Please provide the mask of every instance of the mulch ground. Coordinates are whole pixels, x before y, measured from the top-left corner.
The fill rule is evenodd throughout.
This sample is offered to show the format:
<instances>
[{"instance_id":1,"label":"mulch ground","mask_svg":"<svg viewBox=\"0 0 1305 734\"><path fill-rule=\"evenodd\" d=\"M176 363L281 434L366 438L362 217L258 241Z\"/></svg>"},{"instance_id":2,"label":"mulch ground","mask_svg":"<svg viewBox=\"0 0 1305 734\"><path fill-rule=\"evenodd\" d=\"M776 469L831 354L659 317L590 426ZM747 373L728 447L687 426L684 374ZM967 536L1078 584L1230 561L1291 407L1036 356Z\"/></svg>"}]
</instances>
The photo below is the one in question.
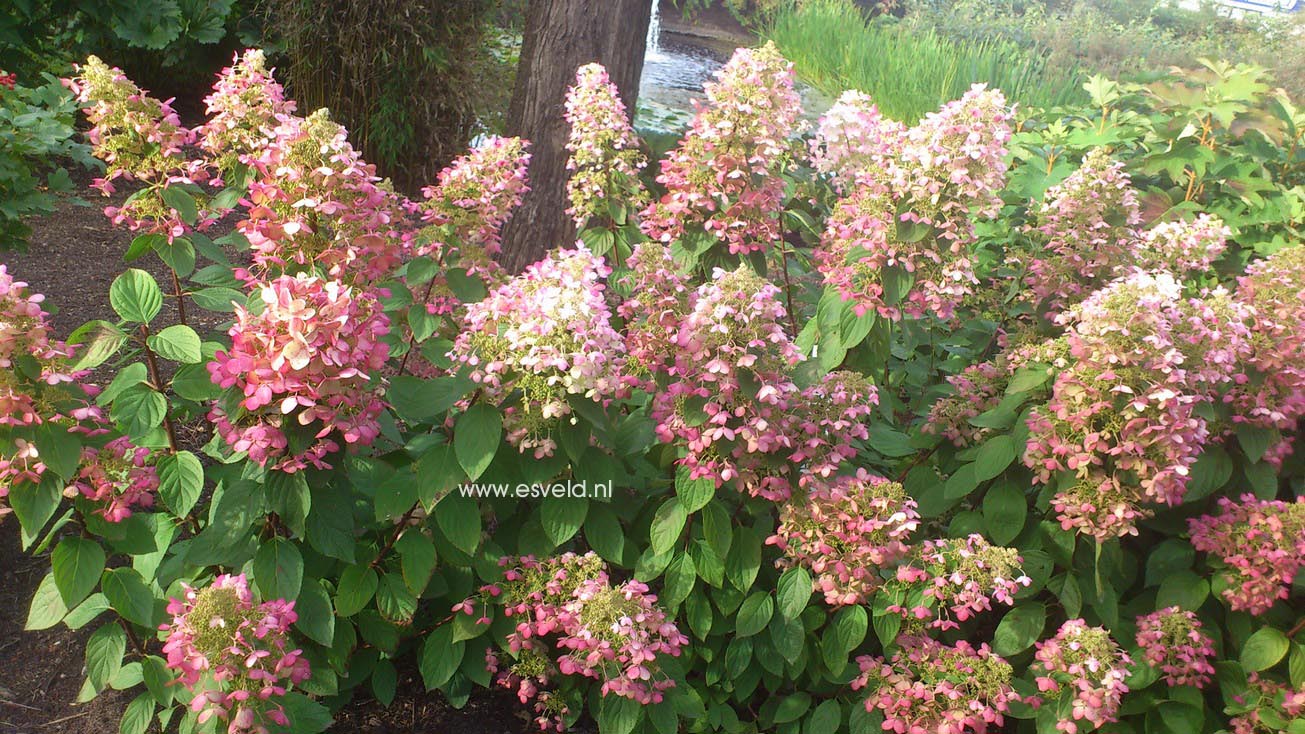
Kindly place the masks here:
<instances>
[{"instance_id":1,"label":"mulch ground","mask_svg":"<svg viewBox=\"0 0 1305 734\"><path fill-rule=\"evenodd\" d=\"M48 557L32 558L21 551L15 519L0 520L0 734L104 734L117 731L120 713L137 692L108 691L88 703L75 703L83 682L84 642L96 625L74 632L61 625L43 632L23 631L32 595L49 567ZM79 206L70 199L53 215L31 222L34 231L28 253L0 252L0 260L16 279L28 282L35 291L46 294L46 305L59 308L51 321L60 338L90 319L114 319L107 298L112 279L129 267L143 268L155 276L166 292L171 290L167 268L153 255L128 264L121 260L132 234L113 226L100 210L106 201L90 190L91 206ZM427 693L414 670L401 670L397 698L388 708L362 694L337 714L331 731L341 734L515 734L536 731L529 713L507 690L478 691L462 710L452 708L439 693ZM210 328L222 321L222 315L197 311L190 324ZM160 328L176 321L175 306L169 298L157 323ZM205 435L182 436L186 443L204 443Z\"/></svg>"}]
</instances>

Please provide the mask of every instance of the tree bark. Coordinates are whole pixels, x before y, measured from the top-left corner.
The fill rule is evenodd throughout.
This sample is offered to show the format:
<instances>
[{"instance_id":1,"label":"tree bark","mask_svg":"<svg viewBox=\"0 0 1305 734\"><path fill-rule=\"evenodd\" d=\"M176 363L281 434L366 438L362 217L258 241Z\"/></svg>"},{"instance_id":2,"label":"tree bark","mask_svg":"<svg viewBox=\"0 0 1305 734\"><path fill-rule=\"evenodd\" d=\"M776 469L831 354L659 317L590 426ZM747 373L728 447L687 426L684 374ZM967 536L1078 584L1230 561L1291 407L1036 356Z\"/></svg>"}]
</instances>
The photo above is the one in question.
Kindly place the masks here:
<instances>
[{"instance_id":1,"label":"tree bark","mask_svg":"<svg viewBox=\"0 0 1305 734\"><path fill-rule=\"evenodd\" d=\"M521 57L508 117L508 134L531 140L530 191L505 227L500 261L509 272L518 273L552 249L573 244L577 232L566 213L566 142L568 127L563 116L565 95L579 66L593 62L603 63L630 113L635 111L651 8L651 0L529 0Z\"/></svg>"}]
</instances>

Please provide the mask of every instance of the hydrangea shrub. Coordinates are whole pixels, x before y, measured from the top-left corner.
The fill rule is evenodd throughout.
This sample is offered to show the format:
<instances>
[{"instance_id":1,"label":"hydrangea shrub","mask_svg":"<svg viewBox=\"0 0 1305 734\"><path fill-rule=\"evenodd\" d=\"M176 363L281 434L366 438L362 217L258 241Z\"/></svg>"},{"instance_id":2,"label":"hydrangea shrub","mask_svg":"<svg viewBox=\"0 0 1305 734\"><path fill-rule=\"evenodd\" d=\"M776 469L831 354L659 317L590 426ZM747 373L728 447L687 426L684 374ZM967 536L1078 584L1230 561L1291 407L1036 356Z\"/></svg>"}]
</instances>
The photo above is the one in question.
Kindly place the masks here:
<instances>
[{"instance_id":1,"label":"hydrangea shrub","mask_svg":"<svg viewBox=\"0 0 1305 734\"><path fill-rule=\"evenodd\" d=\"M1305 622L1300 618L1305 521L1298 429L1302 417L1305 272L1298 216L1270 216L1265 201L1302 200L1301 113L1240 66L1169 79L1145 97L1095 79L1099 108L1069 122L1011 109L999 90L977 87L911 127L883 117L866 94L848 93L812 128L804 128L791 66L770 46L738 52L710 85L683 140L659 163L650 163L603 68L584 66L562 107L571 126L569 206L582 234L515 277L495 264L500 231L529 186L529 141L492 137L450 166L414 202L380 179L323 109L301 117L256 50L239 55L213 86L208 121L194 130L111 66L92 58L69 83L89 115L91 143L108 168L96 188L131 192L106 214L133 234L126 259L158 255L175 276L164 286L134 267L113 281L108 312L62 340L49 327L46 300L0 267L0 500L29 552L50 557L26 626L88 627L85 694L132 689L121 732L320 732L352 697L395 698L398 666L415 666L426 689L460 707L481 687L512 689L542 731L591 725L604 734L765 731L785 734L1305 732ZM221 327L202 331L186 318L197 309L220 313ZM1253 202L1246 192L1263 177L1277 189ZM225 219L235 230L215 240L204 234Z\"/></svg>"}]
</instances>

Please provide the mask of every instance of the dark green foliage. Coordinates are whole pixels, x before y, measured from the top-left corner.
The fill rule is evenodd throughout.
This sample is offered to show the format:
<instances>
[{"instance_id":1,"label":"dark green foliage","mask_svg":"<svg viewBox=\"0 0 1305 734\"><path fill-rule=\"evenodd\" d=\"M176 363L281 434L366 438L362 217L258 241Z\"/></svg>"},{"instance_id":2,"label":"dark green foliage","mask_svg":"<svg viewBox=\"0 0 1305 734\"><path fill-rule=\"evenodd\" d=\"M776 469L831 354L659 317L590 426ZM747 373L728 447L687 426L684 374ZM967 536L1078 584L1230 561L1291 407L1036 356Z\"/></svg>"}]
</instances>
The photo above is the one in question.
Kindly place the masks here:
<instances>
[{"instance_id":1,"label":"dark green foliage","mask_svg":"<svg viewBox=\"0 0 1305 734\"><path fill-rule=\"evenodd\" d=\"M287 53L278 65L291 94L305 112L324 106L349 130L352 142L385 174L406 190L433 180L440 169L465 148L472 136L486 129L482 122L488 111L505 109L516 55L498 36L494 22L501 0L267 0L260 5L269 40Z\"/></svg>"}]
</instances>

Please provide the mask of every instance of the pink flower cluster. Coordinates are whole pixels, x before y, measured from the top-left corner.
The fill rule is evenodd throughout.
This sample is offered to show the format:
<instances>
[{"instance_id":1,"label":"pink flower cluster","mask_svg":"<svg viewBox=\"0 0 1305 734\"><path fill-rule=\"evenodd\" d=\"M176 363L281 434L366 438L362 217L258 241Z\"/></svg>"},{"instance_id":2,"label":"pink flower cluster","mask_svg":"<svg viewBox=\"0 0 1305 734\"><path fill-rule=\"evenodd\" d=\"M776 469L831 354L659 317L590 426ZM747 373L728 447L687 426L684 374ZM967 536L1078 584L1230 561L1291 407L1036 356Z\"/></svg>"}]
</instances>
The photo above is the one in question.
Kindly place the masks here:
<instances>
[{"instance_id":1,"label":"pink flower cluster","mask_svg":"<svg viewBox=\"0 0 1305 734\"><path fill-rule=\"evenodd\" d=\"M1196 517L1188 521L1192 544L1196 549L1214 555L1223 565L1227 586L1221 593L1233 609L1256 615L1265 613L1279 600L1287 600L1293 579L1305 563L1305 497L1300 497L1294 502L1260 500L1249 493L1236 500L1225 497L1218 499L1219 514Z\"/></svg>"},{"instance_id":2,"label":"pink flower cluster","mask_svg":"<svg viewBox=\"0 0 1305 734\"><path fill-rule=\"evenodd\" d=\"M1249 675L1249 691L1238 698L1236 702L1249 709L1233 718L1230 722L1231 734L1279 734L1283 731L1280 722L1294 722L1305 718L1305 685L1294 686L1264 678L1254 672ZM1270 712L1270 717L1263 716L1263 712Z\"/></svg>"},{"instance_id":3,"label":"pink flower cluster","mask_svg":"<svg viewBox=\"0 0 1305 734\"><path fill-rule=\"evenodd\" d=\"M468 306L464 324L450 355L470 369L470 377L484 388L489 399L499 401L520 390L522 402L505 415L509 441L523 452L533 451L537 459L552 454L556 446L550 431L558 419L570 414L569 396L578 396L604 402L611 399L621 387L625 348L621 335L612 327L610 311L605 299L603 279L611 272L602 260L579 243L575 249L556 251L490 293L486 299Z\"/></svg>"},{"instance_id":4,"label":"pink flower cluster","mask_svg":"<svg viewBox=\"0 0 1305 734\"><path fill-rule=\"evenodd\" d=\"M789 435L793 450L789 460L804 465L798 481L800 485L832 476L844 462L855 458L857 451L851 442L868 440L868 418L879 401L877 388L869 379L857 372L839 370L827 374L820 380L802 390L785 422L785 432Z\"/></svg>"},{"instance_id":5,"label":"pink flower cluster","mask_svg":"<svg viewBox=\"0 0 1305 734\"><path fill-rule=\"evenodd\" d=\"M981 414L996 407L1003 400L1010 377L1010 373L995 361L977 363L966 367L962 372L946 378L954 393L935 402L923 427L923 432L942 436L961 448L978 444L990 433L990 429L972 425L969 421Z\"/></svg>"},{"instance_id":6,"label":"pink flower cluster","mask_svg":"<svg viewBox=\"0 0 1305 734\"><path fill-rule=\"evenodd\" d=\"M786 314L777 288L744 266L732 271L716 270L711 281L699 287L691 310L678 327L671 364L663 366L670 383L653 395L652 413L659 439L668 443L678 439L688 450L681 462L689 467L692 478L711 478L719 485L733 481L750 494L782 502L792 490L788 479L775 473L784 470L782 459L794 451L793 439L785 429L785 420L799 393L789 374L801 358L782 324Z\"/></svg>"},{"instance_id":7,"label":"pink flower cluster","mask_svg":"<svg viewBox=\"0 0 1305 734\"><path fill-rule=\"evenodd\" d=\"M1137 265L1149 270L1167 270L1179 275L1198 274L1208 271L1214 261L1226 250L1231 231L1219 218L1206 214L1201 214L1192 221L1173 221L1158 224L1143 235L1136 252Z\"/></svg>"},{"instance_id":8,"label":"pink flower cluster","mask_svg":"<svg viewBox=\"0 0 1305 734\"><path fill-rule=\"evenodd\" d=\"M864 706L870 711L879 710L884 715L883 730L900 734L984 734L992 726L1001 727L1010 704L1022 700L1011 686L1012 668L1004 659L992 653L986 644L975 647L963 639L950 646L925 636L907 636L899 639L900 648L889 659L867 656L856 658L862 674L851 683L854 690L866 689L869 694Z\"/></svg>"},{"instance_id":9,"label":"pink flower cluster","mask_svg":"<svg viewBox=\"0 0 1305 734\"><path fill-rule=\"evenodd\" d=\"M1013 595L1031 584L1031 579L1022 573L1020 566L1022 560L1015 549L993 546L982 535L972 534L965 538L927 540L914 550L907 562L897 568L896 575L886 590L895 599L912 600L918 597L920 601L909 608L901 601L889 606L889 610L903 616L906 620L918 623L930 620L925 627L944 630L958 628L960 623L991 609L993 600L1011 606L1014 602Z\"/></svg>"},{"instance_id":10,"label":"pink flower cluster","mask_svg":"<svg viewBox=\"0 0 1305 734\"><path fill-rule=\"evenodd\" d=\"M1067 693L1073 696L1070 718L1058 721L1056 730L1071 734L1093 730L1107 723L1116 721L1122 697L1130 690L1125 683L1132 660L1118 645L1105 628L1088 626L1081 618L1065 621L1053 638L1036 643L1035 661L1031 667L1035 674L1037 687L1041 693L1059 695Z\"/></svg>"},{"instance_id":11,"label":"pink flower cluster","mask_svg":"<svg viewBox=\"0 0 1305 734\"><path fill-rule=\"evenodd\" d=\"M1209 429L1196 407L1211 399L1213 384L1235 380L1248 337L1242 310L1222 292L1211 293L1206 300L1182 300L1180 286L1169 273L1152 274L1136 271L1094 294L1059 320L1071 325L1067 338L1072 364L1057 376L1050 401L1034 410L1027 421L1031 433L1024 458L1039 482L1048 483L1055 472L1073 472L1073 483L1063 481L1053 503L1064 529L1074 528L1102 539L1136 533L1135 522L1148 515L1143 503L1178 504L1185 493L1190 469L1208 439Z\"/></svg>"},{"instance_id":12,"label":"pink flower cluster","mask_svg":"<svg viewBox=\"0 0 1305 734\"><path fill-rule=\"evenodd\" d=\"M541 685L548 685L554 668L560 675L576 675L601 681L601 694L626 697L645 705L662 701L664 690L674 686L674 681L661 673L657 660L662 656L676 657L688 640L659 607L645 584L632 580L619 585L610 584L603 561L591 552L582 556L570 553L540 561L530 556L500 559L500 565L507 569L502 583L485 587L482 592L502 605L506 614L518 620L515 631L508 636L509 653L519 661L506 671L507 682L517 686L523 704L539 694ZM474 616L477 601L468 599L453 609ZM489 656L491 672L500 667L496 656ZM541 715L546 714L550 702L535 705Z\"/></svg>"},{"instance_id":13,"label":"pink flower cluster","mask_svg":"<svg viewBox=\"0 0 1305 734\"><path fill-rule=\"evenodd\" d=\"M675 338L682 320L689 311L694 292L689 285L689 278L675 263L669 247L654 241L646 241L635 245L627 264L628 270L623 274L621 284L630 295L617 308L618 315L625 320L625 336L627 352L627 378L633 385L654 391L651 375L673 359Z\"/></svg>"},{"instance_id":14,"label":"pink flower cluster","mask_svg":"<svg viewBox=\"0 0 1305 734\"><path fill-rule=\"evenodd\" d=\"M527 142L520 139L492 136L466 155L460 157L438 175L438 184L422 189L427 201L423 206L424 220L436 228L435 241L445 246L456 246L460 251L481 250L492 256L500 250L501 229L529 189L527 173L530 157Z\"/></svg>"},{"instance_id":15,"label":"pink flower cluster","mask_svg":"<svg viewBox=\"0 0 1305 734\"><path fill-rule=\"evenodd\" d=\"M627 323L633 365L627 382L652 392L652 415L659 440L684 444L688 454L681 459L695 479L709 477L719 486L733 482L740 491L780 502L789 496L795 481L800 486L832 476L857 451L852 442L867 439L866 418L879 401L875 385L858 373L837 371L802 390L793 383L792 371L802 359L783 325L787 316L777 288L744 265L733 271L716 270L711 281L690 292L666 249L657 243L644 243L637 249L626 282L633 295L619 308ZM794 480L794 464L802 467Z\"/></svg>"},{"instance_id":16,"label":"pink flower cluster","mask_svg":"<svg viewBox=\"0 0 1305 734\"><path fill-rule=\"evenodd\" d=\"M383 406L374 374L384 366L390 350L382 338L388 332L389 322L376 298L340 283L304 275L280 277L259 287L264 309L257 314L237 305L230 351L219 351L208 367L213 382L223 388L235 388L233 399L216 401L208 416L233 451L246 452L254 463L290 472L311 466L328 467L323 457L341 448L334 437L338 434L346 444L370 445L381 429L376 420ZM302 450L292 451L287 433L291 421L305 427L317 423L316 433Z\"/></svg>"},{"instance_id":17,"label":"pink flower cluster","mask_svg":"<svg viewBox=\"0 0 1305 734\"><path fill-rule=\"evenodd\" d=\"M249 163L258 152L273 141L276 127L295 112L296 104L285 98L283 87L276 82L261 50L251 49L235 55L232 65L221 71L211 93L204 100L210 120L197 130L200 146L223 176L232 176L238 164Z\"/></svg>"},{"instance_id":18,"label":"pink flower cluster","mask_svg":"<svg viewBox=\"0 0 1305 734\"><path fill-rule=\"evenodd\" d=\"M28 428L44 424L68 422L70 431L98 435L104 431L78 428L76 421L99 421L104 418L101 409L85 401L99 392L92 384L75 385L75 394L68 390L87 373L71 369L72 348L55 339L44 306L44 295L30 292L26 282L16 280L0 263L0 427ZM12 445L0 450L0 503L6 499L12 487L25 483L38 484L46 469L38 448L29 436L13 436ZM0 504L0 517L10 511Z\"/></svg>"},{"instance_id":19,"label":"pink flower cluster","mask_svg":"<svg viewBox=\"0 0 1305 734\"><path fill-rule=\"evenodd\" d=\"M159 101L140 89L117 68L108 66L96 56L90 56L85 64L77 68L79 76L64 81L82 105L92 127L88 135L96 157L108 164L107 177L95 184L107 192L112 190L109 182L117 178L154 182L167 181L187 166L182 147L194 141L194 133L181 125L178 115L171 107L171 100Z\"/></svg>"},{"instance_id":20,"label":"pink flower cluster","mask_svg":"<svg viewBox=\"0 0 1305 734\"><path fill-rule=\"evenodd\" d=\"M859 91L851 90L843 93L820 119L816 133L810 144L811 161L815 170L830 177L835 190L844 195L850 194L863 178L873 180L893 165L905 137L907 127L901 123L882 116L869 96Z\"/></svg>"},{"instance_id":21,"label":"pink flower cluster","mask_svg":"<svg viewBox=\"0 0 1305 734\"><path fill-rule=\"evenodd\" d=\"M1132 250L1141 218L1137 195L1122 163L1112 160L1106 150L1099 148L1087 153L1079 169L1047 191L1044 200L1033 214L1036 226L1031 225L1028 233L1042 249L1029 263L1025 283L1040 314L1054 315L1125 271L1134 261Z\"/></svg>"},{"instance_id":22,"label":"pink flower cluster","mask_svg":"<svg viewBox=\"0 0 1305 734\"><path fill-rule=\"evenodd\" d=\"M784 555L775 563L781 568L805 567L814 574L814 590L822 593L827 604L835 606L867 603L872 594L883 582L880 572L907 556L909 537L920 524L915 501L906 494L901 484L868 474L863 468L855 474L809 483L804 496L795 496L781 507L777 530L765 543L776 546Z\"/></svg>"},{"instance_id":23,"label":"pink flower cluster","mask_svg":"<svg viewBox=\"0 0 1305 734\"><path fill-rule=\"evenodd\" d=\"M160 483L157 471L150 461L151 451L147 448L135 446L125 437L118 437L99 449L88 447L82 449L81 466L65 492L70 497L79 494L98 506L95 511L109 523L118 523L131 516L133 508L151 508Z\"/></svg>"},{"instance_id":24,"label":"pink flower cluster","mask_svg":"<svg viewBox=\"0 0 1305 734\"><path fill-rule=\"evenodd\" d=\"M941 230L941 238L956 243L969 241L973 236L968 214L993 218L1002 204L998 193L1005 185L1008 166L1004 158L1013 133L1010 124L1013 112L1002 92L976 83L959 99L944 104L938 111L928 113L918 124L907 131L900 153L900 163L894 174L893 189L910 195L915 216Z\"/></svg>"},{"instance_id":25,"label":"pink flower cluster","mask_svg":"<svg viewBox=\"0 0 1305 734\"><path fill-rule=\"evenodd\" d=\"M1275 429L1288 433L1276 446L1271 446L1266 453L1265 460L1278 464L1291 453L1294 433L1300 419L1305 416L1305 247L1298 244L1286 247L1271 255L1248 266L1245 277L1240 277L1235 299L1253 312L1249 352L1243 361L1248 376L1224 397L1235 409L1234 421L1261 428Z\"/></svg>"},{"instance_id":26,"label":"pink flower cluster","mask_svg":"<svg viewBox=\"0 0 1305 734\"><path fill-rule=\"evenodd\" d=\"M221 575L203 590L186 586L183 599L170 599L167 610L174 618L160 628L169 633L163 649L168 667L178 674L177 682L194 695L189 707L198 713L201 724L214 717L228 722L227 734L268 734L270 725L288 726L290 722L277 698L284 696L289 688L309 678L310 666L299 649L291 649L290 626L297 620L293 602L277 600L256 604L244 576Z\"/></svg>"},{"instance_id":27,"label":"pink flower cluster","mask_svg":"<svg viewBox=\"0 0 1305 734\"><path fill-rule=\"evenodd\" d=\"M105 214L114 222L131 230L164 235L169 242L185 233L189 226L178 211L164 201L162 194L169 186L206 181L209 175L203 162L187 158L182 148L194 142L194 132L182 126L170 100L160 101L150 96L127 78L120 69L108 66L95 56L90 56L85 64L77 68L79 76L63 81L73 92L92 126L88 134L94 155L107 165L107 176L92 183L107 196L114 191L113 181L118 178L146 183L148 188L134 195L121 207L105 207ZM211 222L212 217L204 213L197 225L203 227Z\"/></svg>"},{"instance_id":28,"label":"pink flower cluster","mask_svg":"<svg viewBox=\"0 0 1305 734\"><path fill-rule=\"evenodd\" d=\"M993 216L1001 204L996 192L1005 184L1005 147L1010 138L1009 112L1002 94L977 85L961 99L948 103L907 131L882 119L864 97L846 97L822 127L828 137L817 141L816 165L826 167L840 188L851 191L835 205L815 259L827 286L836 288L844 301L851 301L858 316L873 311L885 318L900 319L903 313L916 319L929 313L948 320L976 281L966 247L974 237L970 215ZM884 273L895 273L896 293Z\"/></svg>"},{"instance_id":29,"label":"pink flower cluster","mask_svg":"<svg viewBox=\"0 0 1305 734\"><path fill-rule=\"evenodd\" d=\"M657 180L668 192L644 212L641 226L646 236L666 244L700 231L712 239L725 243L732 254L763 251L780 239L779 215L783 205L784 183L781 173L786 169L793 154L791 138L802 110L800 98L794 88L795 71L770 42L758 49L738 49L728 63L716 73L716 80L703 87L709 104L700 106L681 143L663 159Z\"/></svg>"},{"instance_id":30,"label":"pink flower cluster","mask_svg":"<svg viewBox=\"0 0 1305 734\"><path fill-rule=\"evenodd\" d=\"M41 422L40 412L35 411L32 397L19 394L16 378L22 361L35 360L40 382L51 385L70 382L80 375L69 370L67 363L74 351L62 342L55 339L43 306L45 295L31 292L26 282L16 280L8 271L4 264L0 264L0 425L33 425ZM22 365L24 373L28 371L27 365Z\"/></svg>"},{"instance_id":31,"label":"pink flower cluster","mask_svg":"<svg viewBox=\"0 0 1305 734\"><path fill-rule=\"evenodd\" d=\"M1203 625L1195 613L1173 606L1137 618L1138 629L1136 639L1144 660L1163 674L1168 686L1192 686L1203 689L1211 680L1216 671L1211 663L1215 653L1212 639L1202 631Z\"/></svg>"},{"instance_id":32,"label":"pink flower cluster","mask_svg":"<svg viewBox=\"0 0 1305 734\"><path fill-rule=\"evenodd\" d=\"M260 276L284 271L323 269L331 278L368 283L386 276L408 253L410 241L400 232L412 206L377 177L374 166L365 162L347 140L347 133L323 108L304 118L285 113L277 115L268 140L243 157L255 172L246 198L246 217L236 225L251 245L255 273ZM280 94L271 79L268 100Z\"/></svg>"},{"instance_id":33,"label":"pink flower cluster","mask_svg":"<svg viewBox=\"0 0 1305 734\"><path fill-rule=\"evenodd\" d=\"M569 205L567 212L582 230L591 219L608 217L608 206L614 203L641 210L647 203L648 193L639 179L639 173L647 164L616 86L611 82L605 68L596 62L579 67L575 83L567 93L564 116L571 127L566 147L569 153L567 168L571 173L567 183Z\"/></svg>"}]
</instances>

